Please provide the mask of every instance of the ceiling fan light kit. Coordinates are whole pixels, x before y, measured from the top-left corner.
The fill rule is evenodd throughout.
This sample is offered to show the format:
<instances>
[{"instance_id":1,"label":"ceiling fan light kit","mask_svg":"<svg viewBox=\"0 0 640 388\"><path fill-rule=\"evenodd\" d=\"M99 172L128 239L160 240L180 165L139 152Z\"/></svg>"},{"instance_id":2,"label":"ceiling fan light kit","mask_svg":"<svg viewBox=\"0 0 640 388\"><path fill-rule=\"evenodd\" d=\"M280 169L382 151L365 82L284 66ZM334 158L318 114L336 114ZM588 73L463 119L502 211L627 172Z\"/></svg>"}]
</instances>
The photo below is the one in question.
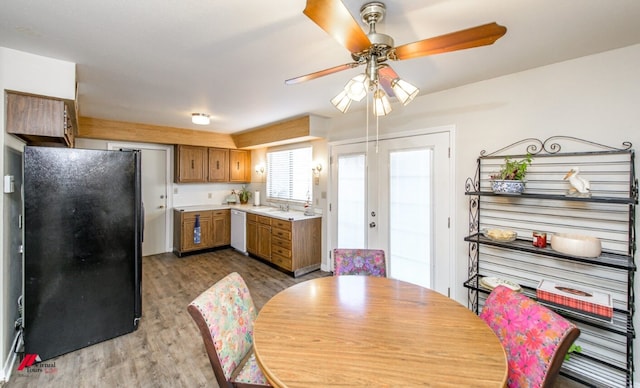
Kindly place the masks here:
<instances>
[{"instance_id":1,"label":"ceiling fan light kit","mask_svg":"<svg viewBox=\"0 0 640 388\"><path fill-rule=\"evenodd\" d=\"M388 35L376 32L376 24L384 19L386 8L383 2L370 2L363 5L360 10L362 21L369 26L369 33L365 34L359 25L340 0L308 0L303 13L351 52L352 62L287 80L285 84L293 84L310 80L366 64L365 72L351 79L340 93L330 101L342 114L348 110L352 101L361 101L370 90L373 95L373 111L376 116L387 115L391 110L388 97L396 97L404 106L409 103L420 93L418 88L403 80L385 62L389 60L402 60L493 44L498 39L506 33L506 28L494 22L396 47L392 38Z\"/></svg>"},{"instance_id":2,"label":"ceiling fan light kit","mask_svg":"<svg viewBox=\"0 0 640 388\"><path fill-rule=\"evenodd\" d=\"M390 113L392 110L390 102L386 94L382 89L379 89L374 92L373 99L374 102L373 107L373 112L375 116L384 116Z\"/></svg>"},{"instance_id":3,"label":"ceiling fan light kit","mask_svg":"<svg viewBox=\"0 0 640 388\"><path fill-rule=\"evenodd\" d=\"M351 100L357 101L361 101L366 95L370 84L369 79L366 74L362 73L352 78L347 84L344 89Z\"/></svg>"},{"instance_id":4,"label":"ceiling fan light kit","mask_svg":"<svg viewBox=\"0 0 640 388\"><path fill-rule=\"evenodd\" d=\"M338 95L331 100L331 102L337 109L343 113L347 112L351 104L352 100L348 96L346 90L342 90Z\"/></svg>"},{"instance_id":5,"label":"ceiling fan light kit","mask_svg":"<svg viewBox=\"0 0 640 388\"><path fill-rule=\"evenodd\" d=\"M419 89L407 82L399 78L395 78L391 83L391 87L395 95L402 104L406 106L416 97L419 92Z\"/></svg>"}]
</instances>

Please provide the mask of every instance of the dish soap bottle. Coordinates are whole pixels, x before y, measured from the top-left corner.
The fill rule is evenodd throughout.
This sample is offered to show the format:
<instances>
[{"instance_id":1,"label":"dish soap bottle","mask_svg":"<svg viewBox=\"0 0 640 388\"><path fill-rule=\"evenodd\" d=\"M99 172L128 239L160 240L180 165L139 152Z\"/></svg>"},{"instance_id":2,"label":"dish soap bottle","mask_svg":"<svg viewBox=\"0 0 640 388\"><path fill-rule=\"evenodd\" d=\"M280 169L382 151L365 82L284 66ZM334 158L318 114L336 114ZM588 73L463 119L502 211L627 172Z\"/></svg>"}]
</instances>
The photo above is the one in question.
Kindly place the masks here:
<instances>
[{"instance_id":1,"label":"dish soap bottle","mask_svg":"<svg viewBox=\"0 0 640 388\"><path fill-rule=\"evenodd\" d=\"M309 193L307 193L307 198L304 205L304 215L309 216L314 215L314 212L311 206L310 207L310 202Z\"/></svg>"}]
</instances>

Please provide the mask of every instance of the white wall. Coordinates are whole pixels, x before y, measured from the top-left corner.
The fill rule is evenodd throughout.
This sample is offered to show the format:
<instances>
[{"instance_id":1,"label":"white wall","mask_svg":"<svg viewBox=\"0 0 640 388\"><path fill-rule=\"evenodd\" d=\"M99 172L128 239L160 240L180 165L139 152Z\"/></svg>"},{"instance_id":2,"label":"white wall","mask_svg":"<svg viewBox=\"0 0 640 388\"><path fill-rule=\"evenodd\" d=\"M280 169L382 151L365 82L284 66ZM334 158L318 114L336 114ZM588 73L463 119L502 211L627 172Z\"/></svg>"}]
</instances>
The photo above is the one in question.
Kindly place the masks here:
<instances>
[{"instance_id":1,"label":"white wall","mask_svg":"<svg viewBox=\"0 0 640 388\"><path fill-rule=\"evenodd\" d=\"M5 176L5 146L21 150L24 144L11 135L6 134L5 121L5 90L10 90L73 100L75 96L75 64L0 47L0 101L2 108L0 112L0 119L2 130L0 137L0 170ZM13 324L8 317L11 311L16 308L16 301L7 300L10 285L17 281L22 282L21 279L8 279L8 267L10 262L8 238L11 231L8 226L8 212L3 212L2 218L0 222L0 251L2 255L0 259L0 267L2 271L0 278L0 299L2 306L0 313L0 381L7 379L11 370L13 360L12 345L15 339L5 334L12 331ZM0 198L0 208L5 209L3 194Z\"/></svg>"},{"instance_id":2,"label":"white wall","mask_svg":"<svg viewBox=\"0 0 640 388\"><path fill-rule=\"evenodd\" d=\"M530 137L543 140L555 135L572 136L615 147L622 147L623 141L630 141L636 151L640 145L640 48L640 44L510 75L419 97L406 107L394 104L395 111L381 122L381 132L388 133L430 128L445 125L453 125L457 128L454 142L455 168L455 202L456 214L452 216L456 245L454 255L456 270L455 299L466 305L467 293L462 284L467 278L467 244L462 240L468 234L468 198L464 195L466 178L474 176L477 158L482 150L491 152L522 139ZM356 112L332 121L330 141L359 137L364 133L364 117L362 112ZM638 284L637 280L635 294L639 295ZM635 171L640 171L636 160ZM640 327L636 316L636 327Z\"/></svg>"}]
</instances>

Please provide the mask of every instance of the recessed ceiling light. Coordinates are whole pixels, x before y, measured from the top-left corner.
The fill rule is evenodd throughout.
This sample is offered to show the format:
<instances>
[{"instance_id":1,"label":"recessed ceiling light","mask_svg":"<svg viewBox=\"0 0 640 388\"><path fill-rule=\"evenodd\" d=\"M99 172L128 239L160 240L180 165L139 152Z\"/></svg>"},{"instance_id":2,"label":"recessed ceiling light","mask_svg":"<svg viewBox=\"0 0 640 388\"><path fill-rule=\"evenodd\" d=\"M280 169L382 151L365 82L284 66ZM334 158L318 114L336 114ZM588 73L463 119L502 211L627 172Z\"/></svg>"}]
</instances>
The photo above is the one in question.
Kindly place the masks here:
<instances>
[{"instance_id":1,"label":"recessed ceiling light","mask_svg":"<svg viewBox=\"0 0 640 388\"><path fill-rule=\"evenodd\" d=\"M201 125L206 125L210 124L210 117L208 114L202 113L192 113L192 121L194 124Z\"/></svg>"}]
</instances>

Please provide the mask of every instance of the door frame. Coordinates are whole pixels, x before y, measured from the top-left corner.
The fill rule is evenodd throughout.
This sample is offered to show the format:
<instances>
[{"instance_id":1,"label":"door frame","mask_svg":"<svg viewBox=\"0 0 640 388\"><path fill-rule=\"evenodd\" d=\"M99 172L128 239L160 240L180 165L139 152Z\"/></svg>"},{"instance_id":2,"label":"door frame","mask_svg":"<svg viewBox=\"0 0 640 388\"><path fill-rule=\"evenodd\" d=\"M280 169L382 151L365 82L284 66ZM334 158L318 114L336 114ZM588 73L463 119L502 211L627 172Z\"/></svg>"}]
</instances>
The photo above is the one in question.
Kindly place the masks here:
<instances>
[{"instance_id":1,"label":"door frame","mask_svg":"<svg viewBox=\"0 0 640 388\"><path fill-rule=\"evenodd\" d=\"M171 252L173 248L172 244L173 240L173 233L172 212L168 210L173 208L173 191L170 187L172 180L171 174L172 168L172 160L173 146L168 145L144 143L122 142L107 142L107 150L116 150L121 148L136 149L158 150L162 150L166 151L165 169L166 171L166 188L167 202L165 218L165 252Z\"/></svg>"},{"instance_id":2,"label":"door frame","mask_svg":"<svg viewBox=\"0 0 640 388\"><path fill-rule=\"evenodd\" d=\"M328 262L323 270L332 271L333 265L333 255L331 253L336 242L334 226L335 222L334 217L338 215L332 208L331 204L337 202L334 197L336 177L334 175L334 169L332 157L334 147L342 145L365 143L367 138L361 137L330 142L328 151L330 163L328 184L327 185L328 198L326 227L327 233L327 246L330 253L328 256ZM455 125L444 125L429 128L399 132L381 135L377 138L380 140L386 140L434 134L444 132L449 134L449 169L451 176L448 189L450 193L455 193L455 147L456 129ZM457 300L456 274L458 266L456 258L457 254L455 236L456 224L455 226L456 214L455 199L449 202L449 227L448 231L449 237L449 244L448 248L449 252L449 277L448 281L449 287L449 292L447 296ZM377 140L369 138L369 142L374 142Z\"/></svg>"}]
</instances>

